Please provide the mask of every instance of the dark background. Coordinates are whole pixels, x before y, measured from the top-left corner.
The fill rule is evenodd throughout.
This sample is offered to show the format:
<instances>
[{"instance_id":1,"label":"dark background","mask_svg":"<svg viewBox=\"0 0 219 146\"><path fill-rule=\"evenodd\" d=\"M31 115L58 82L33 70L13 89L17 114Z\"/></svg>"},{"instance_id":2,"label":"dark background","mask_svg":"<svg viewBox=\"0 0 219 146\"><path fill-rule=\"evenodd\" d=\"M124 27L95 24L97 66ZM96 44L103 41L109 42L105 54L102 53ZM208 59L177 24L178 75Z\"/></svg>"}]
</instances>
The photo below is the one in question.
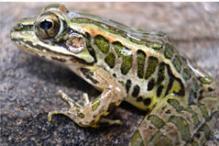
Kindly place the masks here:
<instances>
[{"instance_id":1,"label":"dark background","mask_svg":"<svg viewBox=\"0 0 219 146\"><path fill-rule=\"evenodd\" d=\"M52 123L47 122L47 112L68 106L63 102L57 94L58 89L61 89L73 98L78 99L82 94L82 92L87 92L91 95L95 95L94 89L67 69L60 66L25 53L19 50L11 41L9 35L10 30L16 23L21 18L38 15L41 10L48 3L1 3L0 6L0 104L0 113L1 117L0 124L1 132L0 145L10 145L14 144L19 145L50 145L54 144L59 145L79 145L83 146L102 145L127 145L132 133L145 115L128 104L123 104L113 112L112 117L121 119L125 124L122 126L103 127L98 129L80 128L67 118L63 116L55 116ZM204 70L211 73L215 79L218 87L219 69L219 3L65 3L69 9L91 13L118 21L132 27L135 27L149 31L153 30L166 32L178 50L183 54L199 65ZM219 128L219 119L215 128ZM217 88L215 95L219 93Z\"/></svg>"}]
</instances>

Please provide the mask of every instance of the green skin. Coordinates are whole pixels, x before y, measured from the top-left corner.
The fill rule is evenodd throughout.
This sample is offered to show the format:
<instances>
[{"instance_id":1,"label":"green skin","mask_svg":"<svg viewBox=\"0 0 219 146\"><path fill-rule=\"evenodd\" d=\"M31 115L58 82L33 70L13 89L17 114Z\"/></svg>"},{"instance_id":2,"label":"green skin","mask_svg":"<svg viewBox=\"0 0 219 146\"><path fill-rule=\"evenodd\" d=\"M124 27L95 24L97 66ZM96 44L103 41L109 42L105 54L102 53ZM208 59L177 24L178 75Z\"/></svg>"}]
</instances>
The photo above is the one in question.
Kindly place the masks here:
<instances>
[{"instance_id":1,"label":"green skin","mask_svg":"<svg viewBox=\"0 0 219 146\"><path fill-rule=\"evenodd\" d=\"M28 52L62 64L68 67L74 72L101 92L101 95L91 102L86 93L83 95L84 101L83 105L78 104L60 90L61 96L71 107L67 110L49 112L48 119L51 120L54 114L62 114L67 116L80 126L85 127L98 127L100 123L117 124L121 124L120 120L112 120L105 118L109 113L109 109L118 105L123 101L127 101L139 109L150 111L131 139L130 145L179 145L190 144L194 145L205 142L208 138L207 134L211 133L212 124L218 112L218 98L201 98L213 88L211 79L203 73L192 67L188 60L178 54L178 53L168 41L165 35L161 34L144 33L130 29L124 25L95 16L79 13L70 12L62 5L52 5L45 8L39 16L35 19L26 19L21 21L15 26L11 32L11 39L16 42L19 47ZM196 134L204 133L204 136L197 137Z\"/></svg>"}]
</instances>

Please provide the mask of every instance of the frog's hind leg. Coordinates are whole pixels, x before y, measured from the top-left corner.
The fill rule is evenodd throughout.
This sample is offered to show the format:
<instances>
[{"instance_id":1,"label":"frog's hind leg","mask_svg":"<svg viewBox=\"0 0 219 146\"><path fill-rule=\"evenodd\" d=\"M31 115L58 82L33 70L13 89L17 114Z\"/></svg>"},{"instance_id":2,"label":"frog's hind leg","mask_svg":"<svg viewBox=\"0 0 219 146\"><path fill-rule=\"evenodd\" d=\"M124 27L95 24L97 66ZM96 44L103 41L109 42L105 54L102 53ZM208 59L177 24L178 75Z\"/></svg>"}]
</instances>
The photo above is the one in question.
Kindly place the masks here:
<instances>
[{"instance_id":1,"label":"frog's hind leg","mask_svg":"<svg viewBox=\"0 0 219 146\"><path fill-rule=\"evenodd\" d=\"M92 101L89 101L87 94L83 94L84 100L84 105L79 104L74 101L64 93L60 90L61 97L69 104L70 108L67 110L58 111L54 111L49 113L48 118L50 121L54 114L61 114L65 115L71 119L75 122L80 126L85 127L97 127L100 122L111 124L120 124L119 120L115 120L105 119L101 117L109 114L108 110L112 107L117 106L120 104L123 99L123 98L127 96L125 90L120 83L111 76L108 72L103 69L99 68L93 68L89 67L91 68L82 68L81 71L81 76L87 81L92 84L98 89L102 92L99 97Z\"/></svg>"},{"instance_id":2,"label":"frog's hind leg","mask_svg":"<svg viewBox=\"0 0 219 146\"><path fill-rule=\"evenodd\" d=\"M139 145L152 146L156 145L163 146L180 146L187 145L185 146L194 145L204 145L209 138L211 138L214 131L214 125L216 122L216 118L219 114L219 102L218 97L207 97L198 102L197 104L191 105L185 104L187 103L182 104L181 101L183 97L175 97L169 96L159 102L149 115L147 115L135 132L131 139L129 145L132 146L141 146Z\"/></svg>"}]
</instances>

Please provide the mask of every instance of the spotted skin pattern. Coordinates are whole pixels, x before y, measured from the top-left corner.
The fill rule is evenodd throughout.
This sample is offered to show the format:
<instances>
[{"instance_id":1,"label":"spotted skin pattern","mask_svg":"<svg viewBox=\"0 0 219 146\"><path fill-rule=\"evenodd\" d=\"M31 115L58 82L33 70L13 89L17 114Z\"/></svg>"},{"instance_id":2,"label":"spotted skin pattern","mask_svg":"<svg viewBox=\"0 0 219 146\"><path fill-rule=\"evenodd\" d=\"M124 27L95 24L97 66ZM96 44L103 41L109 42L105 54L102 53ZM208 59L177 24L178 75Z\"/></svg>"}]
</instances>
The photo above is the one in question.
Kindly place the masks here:
<instances>
[{"instance_id":1,"label":"spotted skin pattern","mask_svg":"<svg viewBox=\"0 0 219 146\"><path fill-rule=\"evenodd\" d=\"M185 96L185 88L184 81L182 77L179 78L175 76L170 66L176 67L174 68L174 72L178 72L182 65L179 60L179 58L176 54L175 57L173 51L169 44L166 46L170 47L168 49L164 48L164 52L166 52L166 57L171 56L173 57L173 60L177 60L176 66L174 64L170 64L166 63L157 57L152 55L146 55L150 53L144 50L139 49L135 52L131 49L129 47L125 46L117 41L111 43L103 40L108 40L99 34L98 33L97 37L92 37L95 39L89 42L101 42L102 47L96 43L92 45L94 49L100 62L99 63L97 59L97 64L99 64L105 68L108 69L111 74L116 74L117 77L121 77L122 80L118 79L121 82L126 81L126 90L130 98L134 97L131 102L135 102L134 106L135 105L144 104L140 108L144 110L147 110L152 107L157 103L153 102L150 102L150 104L144 100L140 100L142 97L143 99L150 98L154 98L155 101L169 94L173 93L179 96ZM139 80L145 83L141 84L137 83L136 80ZM130 76L132 76L132 80L127 79ZM190 72L192 71L188 69L186 73ZM107 51L103 51L103 48L105 48ZM102 59L106 61L102 63ZM175 69L179 65L178 69ZM118 68L120 72L117 71ZM188 78L188 75L185 77Z\"/></svg>"},{"instance_id":2,"label":"spotted skin pattern","mask_svg":"<svg viewBox=\"0 0 219 146\"><path fill-rule=\"evenodd\" d=\"M216 121L219 116L219 97L210 97L200 100L198 104L189 106L184 105L177 99L173 97L169 97L164 100L157 106L154 109L149 115L148 114L135 132L129 144L131 146L144 146L142 145L150 146L157 146L155 145L164 146L201 146L206 144L206 141L210 139L214 140L216 146L218 142L214 136L218 129L214 129Z\"/></svg>"},{"instance_id":3,"label":"spotted skin pattern","mask_svg":"<svg viewBox=\"0 0 219 146\"><path fill-rule=\"evenodd\" d=\"M63 100L67 102L70 108L57 111L49 112L48 119L52 121L52 116L56 114L62 114L68 117L81 127L98 127L100 123L117 124L122 123L117 120L111 120L106 118L111 108L118 106L122 101L126 101L141 110L145 110L148 114L140 125L130 141L130 146L144 145L148 146L152 145L166 146L189 145L194 146L204 144L206 140L212 137L212 126L218 114L218 98L207 98L203 95L213 90L212 81L207 75L192 67L188 60L181 56L170 42L165 34L161 33L153 33L141 32L114 21L87 14L72 12L68 11L65 6L56 4L45 8L37 18L36 20L26 19L18 23L11 32L11 38L24 50L31 53L62 64L68 67L79 76L102 93L93 101L89 101L87 94L83 94L84 103L82 105L74 101L63 92L59 91ZM44 27L44 23L49 23L48 27Z\"/></svg>"}]
</instances>

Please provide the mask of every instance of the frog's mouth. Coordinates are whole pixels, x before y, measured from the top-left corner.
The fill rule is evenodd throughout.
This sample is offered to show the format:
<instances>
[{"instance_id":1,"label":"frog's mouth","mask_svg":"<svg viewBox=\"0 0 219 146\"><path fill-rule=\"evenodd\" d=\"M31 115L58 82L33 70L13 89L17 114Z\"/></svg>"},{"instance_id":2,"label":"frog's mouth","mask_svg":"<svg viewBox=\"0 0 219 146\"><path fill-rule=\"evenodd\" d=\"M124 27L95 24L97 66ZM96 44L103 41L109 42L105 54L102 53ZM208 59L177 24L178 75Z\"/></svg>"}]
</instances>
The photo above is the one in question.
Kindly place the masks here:
<instances>
[{"instance_id":1,"label":"frog's mouth","mask_svg":"<svg viewBox=\"0 0 219 146\"><path fill-rule=\"evenodd\" d=\"M34 18L30 18L32 19L23 19L23 20L18 22L13 28L10 33L11 40L17 43L18 44L20 43L18 42L22 42L24 41L32 38L32 36L34 29L33 31L34 23Z\"/></svg>"}]
</instances>

